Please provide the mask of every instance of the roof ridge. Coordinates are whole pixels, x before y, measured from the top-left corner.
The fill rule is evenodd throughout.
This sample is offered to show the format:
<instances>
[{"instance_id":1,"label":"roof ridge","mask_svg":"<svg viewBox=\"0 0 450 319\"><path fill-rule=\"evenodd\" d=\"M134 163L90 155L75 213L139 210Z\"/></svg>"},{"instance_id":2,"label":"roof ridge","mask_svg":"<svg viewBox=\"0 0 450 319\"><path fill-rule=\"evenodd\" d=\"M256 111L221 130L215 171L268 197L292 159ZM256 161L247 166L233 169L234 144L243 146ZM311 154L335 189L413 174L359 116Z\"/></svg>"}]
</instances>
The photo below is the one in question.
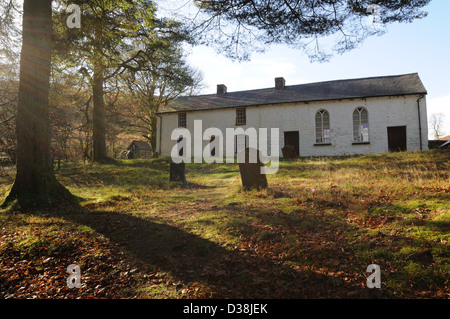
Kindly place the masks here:
<instances>
[{"instance_id":1,"label":"roof ridge","mask_svg":"<svg viewBox=\"0 0 450 319\"><path fill-rule=\"evenodd\" d=\"M286 85L285 88L302 86L305 85L323 84L325 83L342 82L357 81L374 79L389 78L401 77L414 75L418 75L418 72L409 73L394 75L374 76L357 78L345 79L340 79L330 80L311 82L299 84L290 85ZM251 92L267 90L275 90L275 87L267 87L265 88L254 89L235 91L228 92L224 95L230 94L237 93ZM203 97L212 96L217 96L217 93L210 93L206 94L179 96L182 98Z\"/></svg>"},{"instance_id":2,"label":"roof ridge","mask_svg":"<svg viewBox=\"0 0 450 319\"><path fill-rule=\"evenodd\" d=\"M334 82L342 82L366 80L375 79L388 78L401 77L405 76L418 75L417 71L413 73L401 74L397 75L393 75L375 76L365 77L357 78L345 79L341 79L322 81L306 83L309 84L316 84ZM304 84L300 84L298 85L302 85ZM292 85L295 86L297 85Z\"/></svg>"},{"instance_id":3,"label":"roof ridge","mask_svg":"<svg viewBox=\"0 0 450 319\"><path fill-rule=\"evenodd\" d=\"M179 97L163 108L157 113L164 113L182 111L189 111L261 105L265 105L289 103L321 101L376 97L423 94L428 94L418 72L403 74L376 76L348 79L341 79L292 85L278 90L275 87L231 92L224 94L210 94L191 96Z\"/></svg>"}]
</instances>

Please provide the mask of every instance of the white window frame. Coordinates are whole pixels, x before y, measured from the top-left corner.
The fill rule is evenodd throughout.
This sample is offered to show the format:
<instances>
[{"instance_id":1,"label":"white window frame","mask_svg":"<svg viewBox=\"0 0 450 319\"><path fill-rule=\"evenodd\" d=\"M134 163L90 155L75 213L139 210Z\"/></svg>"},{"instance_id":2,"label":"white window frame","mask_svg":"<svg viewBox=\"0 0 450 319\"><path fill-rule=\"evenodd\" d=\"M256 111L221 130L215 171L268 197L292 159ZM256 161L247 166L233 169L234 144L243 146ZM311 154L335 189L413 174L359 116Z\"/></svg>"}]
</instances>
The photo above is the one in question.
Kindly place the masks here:
<instances>
[{"instance_id":1,"label":"white window frame","mask_svg":"<svg viewBox=\"0 0 450 319\"><path fill-rule=\"evenodd\" d=\"M236 108L236 125L246 125L246 108L245 108L239 107L241 108Z\"/></svg>"},{"instance_id":2,"label":"white window frame","mask_svg":"<svg viewBox=\"0 0 450 319\"><path fill-rule=\"evenodd\" d=\"M331 142L330 120L330 116L328 111L326 110L321 110L316 113L315 118L315 128L316 140L316 144L330 144ZM325 116L325 114L327 117L327 122Z\"/></svg>"},{"instance_id":3,"label":"white window frame","mask_svg":"<svg viewBox=\"0 0 450 319\"><path fill-rule=\"evenodd\" d=\"M178 113L178 127L181 128L186 128L187 120L187 114L185 112L182 112Z\"/></svg>"},{"instance_id":4,"label":"white window frame","mask_svg":"<svg viewBox=\"0 0 450 319\"><path fill-rule=\"evenodd\" d=\"M367 109L363 107L359 107L354 110L352 115L353 125L353 143L370 143L369 124L369 115ZM365 112L365 118L364 118L363 114Z\"/></svg>"}]
</instances>

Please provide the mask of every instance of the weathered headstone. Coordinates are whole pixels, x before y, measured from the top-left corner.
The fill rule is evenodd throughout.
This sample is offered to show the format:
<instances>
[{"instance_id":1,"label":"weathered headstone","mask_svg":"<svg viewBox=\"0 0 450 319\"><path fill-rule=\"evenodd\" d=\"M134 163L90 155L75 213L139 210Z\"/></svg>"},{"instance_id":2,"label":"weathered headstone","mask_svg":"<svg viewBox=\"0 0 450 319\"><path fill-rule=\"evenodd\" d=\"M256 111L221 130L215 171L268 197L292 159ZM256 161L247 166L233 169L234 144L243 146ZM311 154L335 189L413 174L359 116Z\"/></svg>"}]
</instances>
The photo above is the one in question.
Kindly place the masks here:
<instances>
[{"instance_id":1,"label":"weathered headstone","mask_svg":"<svg viewBox=\"0 0 450 319\"><path fill-rule=\"evenodd\" d=\"M185 163L183 162L178 164L176 163L171 162L170 165L170 181L175 182L179 182L186 183L185 170Z\"/></svg>"},{"instance_id":2,"label":"weathered headstone","mask_svg":"<svg viewBox=\"0 0 450 319\"><path fill-rule=\"evenodd\" d=\"M245 161L242 157L244 154L240 154L241 157L238 156L238 159L241 158L239 165L242 183L244 190L254 189L258 189L258 190L267 188L268 186L266 175L261 173L261 168L265 165L260 161L259 152L256 150L247 148L241 152L245 152ZM256 151L256 155L254 159L250 155L252 151Z\"/></svg>"}]
</instances>

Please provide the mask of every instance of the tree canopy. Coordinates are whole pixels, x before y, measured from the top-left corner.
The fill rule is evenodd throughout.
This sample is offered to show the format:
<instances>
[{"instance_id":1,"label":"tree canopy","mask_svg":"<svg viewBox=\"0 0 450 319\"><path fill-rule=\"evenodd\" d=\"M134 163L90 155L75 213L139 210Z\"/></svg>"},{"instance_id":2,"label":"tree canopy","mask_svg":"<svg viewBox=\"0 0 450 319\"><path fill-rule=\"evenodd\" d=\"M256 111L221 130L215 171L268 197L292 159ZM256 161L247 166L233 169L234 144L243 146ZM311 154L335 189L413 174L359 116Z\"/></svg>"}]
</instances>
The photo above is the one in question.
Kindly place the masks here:
<instances>
[{"instance_id":1,"label":"tree canopy","mask_svg":"<svg viewBox=\"0 0 450 319\"><path fill-rule=\"evenodd\" d=\"M424 17L428 14L422 10L431 0L396 0L392 1L382 0L282 0L278 1L268 0L193 0L198 9L198 13L192 26L203 43L212 45L228 56L235 59L248 59L253 51L263 50L270 44L284 44L304 50L312 60L325 60L334 54L340 54L352 50L364 41L367 37L384 34L387 25L396 22L410 22ZM326 47L325 40L329 40L332 44L331 48ZM372 23L375 18L377 23Z\"/></svg>"},{"instance_id":2,"label":"tree canopy","mask_svg":"<svg viewBox=\"0 0 450 319\"><path fill-rule=\"evenodd\" d=\"M93 93L93 160L102 162L107 156L105 140L106 132L105 95L116 87L116 91L133 95L140 104L145 106L145 114L140 115L144 124L148 125L146 137L155 129L155 113L161 103L166 103L193 85L193 73L185 62L180 43L192 41L179 23L168 19L159 19L156 15L156 8L153 1L145 0L129 1L91 0L73 2L80 6L83 21L80 28L66 28L66 15L63 9L57 10L55 16L56 20L54 50L57 54L53 61L63 69L68 67L65 72L78 74L83 77Z\"/></svg>"},{"instance_id":3,"label":"tree canopy","mask_svg":"<svg viewBox=\"0 0 450 319\"><path fill-rule=\"evenodd\" d=\"M63 10L57 11L54 15L56 22L54 30L54 52L61 57L60 61L66 62L73 66L72 71L81 72L87 79L93 93L93 159L100 162L107 159L105 106L104 97L105 82L110 78L127 67L127 62L134 58L127 57L127 53L133 49L130 44L136 39L147 33L155 26L155 8L152 1L146 0L122 1L100 0L77 0L75 1L62 1L63 7L71 4L78 5L83 16L80 28L68 28L66 22L67 16Z\"/></svg>"},{"instance_id":4,"label":"tree canopy","mask_svg":"<svg viewBox=\"0 0 450 319\"><path fill-rule=\"evenodd\" d=\"M177 28L181 27L177 22L162 20L154 30L153 35L147 37L136 44L135 52L129 53L135 57L125 72L121 73L120 78L121 83L125 84L131 97L136 101L135 112L135 117L139 119L142 135L150 140L152 147L156 150L156 113L160 107L168 104L179 95L188 94L198 87L202 79L201 72L190 67L184 59L184 53L182 49L182 43L189 40L183 32Z\"/></svg>"}]
</instances>

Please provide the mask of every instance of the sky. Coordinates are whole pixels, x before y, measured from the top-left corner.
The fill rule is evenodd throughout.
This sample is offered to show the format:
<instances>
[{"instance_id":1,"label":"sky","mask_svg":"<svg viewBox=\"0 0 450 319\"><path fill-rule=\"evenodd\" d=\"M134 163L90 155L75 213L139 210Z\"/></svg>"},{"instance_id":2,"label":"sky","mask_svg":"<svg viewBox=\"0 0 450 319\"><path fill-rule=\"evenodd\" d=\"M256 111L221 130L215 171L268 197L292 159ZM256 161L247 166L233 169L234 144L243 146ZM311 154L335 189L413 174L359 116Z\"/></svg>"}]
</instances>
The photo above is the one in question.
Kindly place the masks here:
<instances>
[{"instance_id":1,"label":"sky","mask_svg":"<svg viewBox=\"0 0 450 319\"><path fill-rule=\"evenodd\" d=\"M287 85L293 85L314 82L365 77L392 75L411 73L418 73L428 92L427 99L428 118L434 113L444 113L443 132L450 136L450 0L433 0L425 9L429 13L426 18L409 23L399 23L388 25L386 34L367 39L362 46L342 55L336 55L327 62L321 63L314 63L301 51L284 46L273 47L261 54L253 54L249 62L235 62L217 53L214 49L202 46L192 48L187 59L190 65L203 71L205 87L200 94L210 94L215 93L217 84L225 84L229 92L236 91L273 87L275 77L284 77Z\"/></svg>"}]
</instances>

